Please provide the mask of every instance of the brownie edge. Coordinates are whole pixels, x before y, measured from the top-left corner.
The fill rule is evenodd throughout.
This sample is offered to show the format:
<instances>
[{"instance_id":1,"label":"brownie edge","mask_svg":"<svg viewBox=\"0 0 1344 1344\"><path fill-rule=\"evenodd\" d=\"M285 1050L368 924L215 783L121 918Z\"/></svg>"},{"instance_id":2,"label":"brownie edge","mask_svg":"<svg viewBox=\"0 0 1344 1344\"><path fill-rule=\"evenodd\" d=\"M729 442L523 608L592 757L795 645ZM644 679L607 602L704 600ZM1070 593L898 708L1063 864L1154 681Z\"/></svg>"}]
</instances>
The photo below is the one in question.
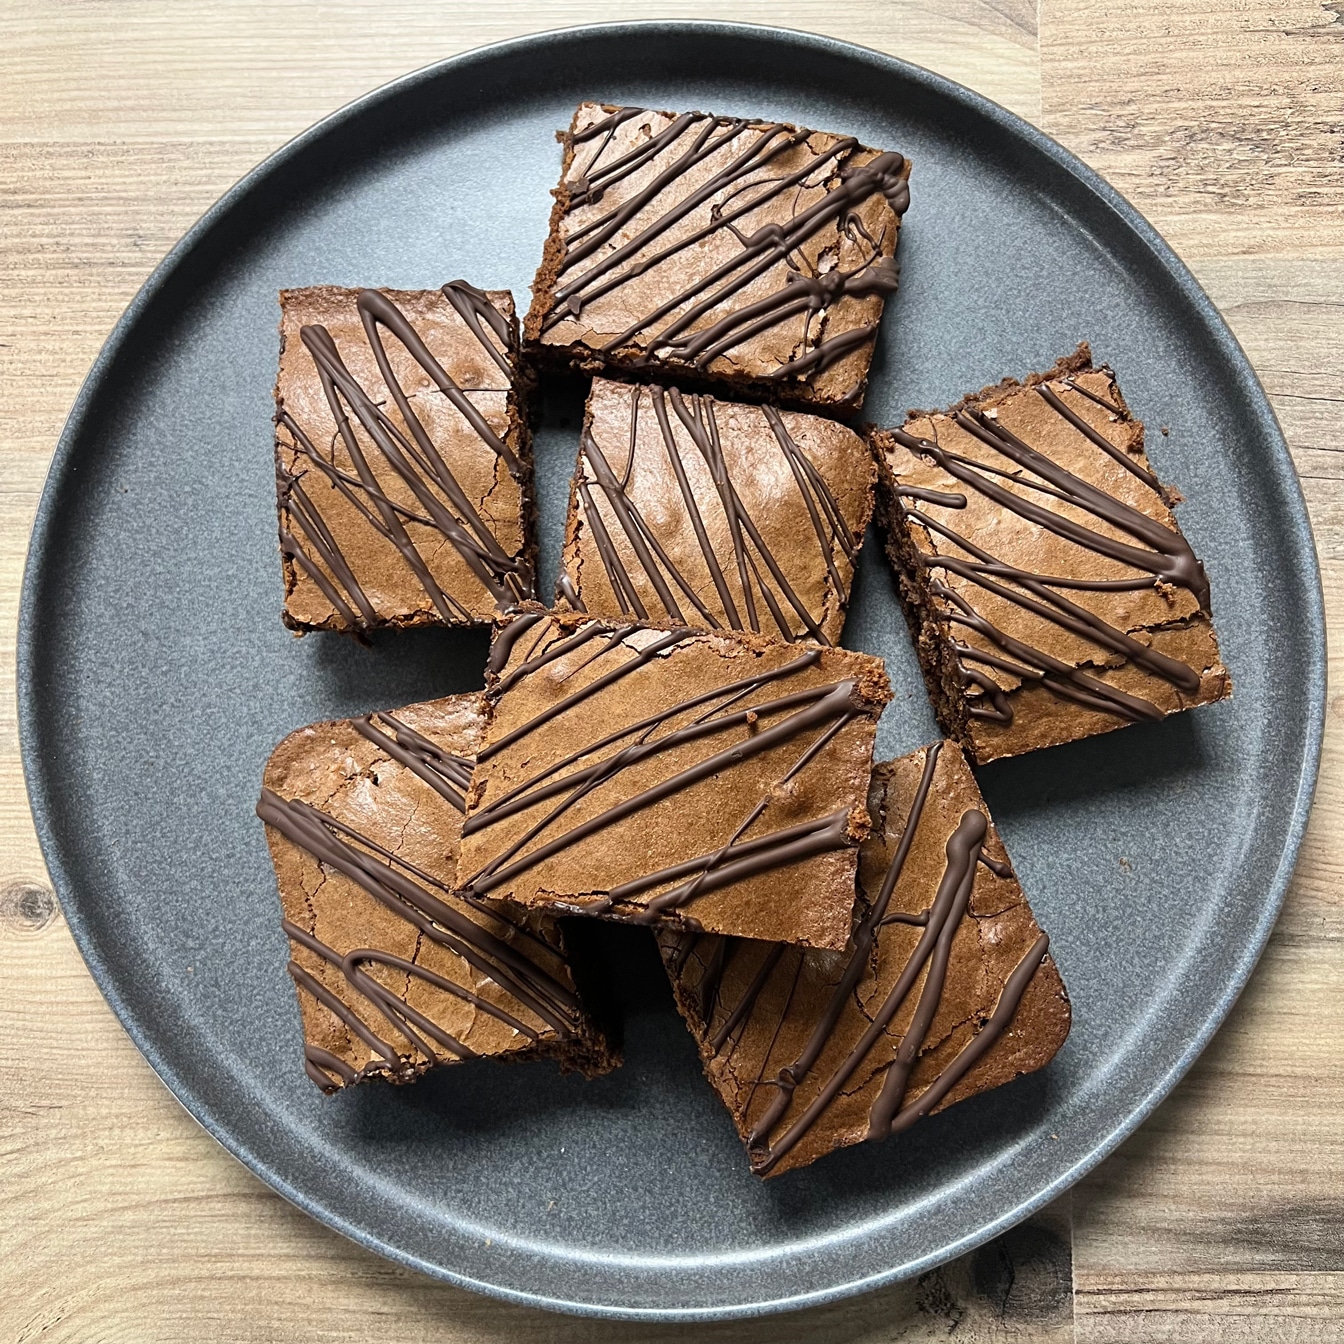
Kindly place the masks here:
<instances>
[{"instance_id":1,"label":"brownie edge","mask_svg":"<svg viewBox=\"0 0 1344 1344\"><path fill-rule=\"evenodd\" d=\"M857 560L872 509L876 468L864 439L834 420L663 388L595 379L589 396L570 498L557 599L592 615L716 629L752 630L784 639L839 643Z\"/></svg>"},{"instance_id":2,"label":"brownie edge","mask_svg":"<svg viewBox=\"0 0 1344 1344\"><path fill-rule=\"evenodd\" d=\"M938 721L977 764L1082 738L1227 698L1232 692L1212 621L1209 579L1172 514L1180 495L1157 478L1144 452L1142 423L1132 416L1110 368L1094 368L1085 343L1047 372L989 387L940 412L912 412L903 428L868 431L879 462L879 512L904 609Z\"/></svg>"},{"instance_id":3,"label":"brownie edge","mask_svg":"<svg viewBox=\"0 0 1344 1344\"><path fill-rule=\"evenodd\" d=\"M698 1044L707 1077L730 1110L756 1174L769 1177L803 1166L843 1146L889 1138L928 1115L1046 1065L1067 1038L1072 1016L1067 993L960 749L946 741L874 768L869 806L876 828L862 848L856 928L844 955L739 939L663 933L658 937L677 1002Z\"/></svg>"},{"instance_id":4,"label":"brownie edge","mask_svg":"<svg viewBox=\"0 0 1344 1344\"><path fill-rule=\"evenodd\" d=\"M537 609L518 614L495 638L486 682L490 714L468 798L459 865L458 886L484 899L632 923L686 927L842 949L850 931L859 843L868 832L867 796L877 719L892 694L880 659L843 649L793 645L749 634L654 628Z\"/></svg>"},{"instance_id":5,"label":"brownie edge","mask_svg":"<svg viewBox=\"0 0 1344 1344\"><path fill-rule=\"evenodd\" d=\"M294 631L337 630L363 636L376 627L488 624L497 613L533 596L536 559L532 455L526 403L533 377L520 359L512 296L453 281L436 290L414 291L317 287L281 291L281 354L275 390L275 464L280 546L285 592L282 620Z\"/></svg>"},{"instance_id":6,"label":"brownie edge","mask_svg":"<svg viewBox=\"0 0 1344 1344\"><path fill-rule=\"evenodd\" d=\"M563 134L563 168L524 332L529 351L542 362L582 371L727 389L734 396L849 412L861 405L883 305L898 285L894 255L902 216L909 203L909 163L901 154L864 147L854 137L761 120L587 103L581 104Z\"/></svg>"},{"instance_id":7,"label":"brownie edge","mask_svg":"<svg viewBox=\"0 0 1344 1344\"><path fill-rule=\"evenodd\" d=\"M474 693L299 729L279 744L267 764L259 807L275 869L304 1032L306 1072L325 1093L376 1076L403 1084L433 1066L484 1056L512 1061L548 1057L592 1077L617 1066L619 1059L578 998L562 931L547 914L485 909L452 890L464 798L483 720L482 697Z\"/></svg>"}]
</instances>

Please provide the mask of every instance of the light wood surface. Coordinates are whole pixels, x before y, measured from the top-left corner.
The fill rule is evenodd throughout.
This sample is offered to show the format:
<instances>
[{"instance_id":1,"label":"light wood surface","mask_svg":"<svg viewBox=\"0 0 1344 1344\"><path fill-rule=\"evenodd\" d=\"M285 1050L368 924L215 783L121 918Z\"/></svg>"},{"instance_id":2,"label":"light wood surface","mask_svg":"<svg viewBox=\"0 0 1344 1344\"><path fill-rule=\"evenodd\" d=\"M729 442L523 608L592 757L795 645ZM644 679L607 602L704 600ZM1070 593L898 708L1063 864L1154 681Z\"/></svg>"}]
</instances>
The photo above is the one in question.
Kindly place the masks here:
<instances>
[{"instance_id":1,"label":"light wood surface","mask_svg":"<svg viewBox=\"0 0 1344 1344\"><path fill-rule=\"evenodd\" d=\"M346 1340L488 1342L671 1341L975 1341L1344 1340L1344 1075L1337 1046L1344 968L1344 32L1340 0L1125 0L907 0L719 0L500 0L487 6L405 0L275 3L11 0L0 12L0 915L0 1341ZM1188 260L1237 333L1273 399L1301 474L1325 575L1332 681L1321 787L1295 884L1269 949L1240 1005L1193 1071L1139 1133L1067 1199L1000 1242L916 1282L796 1318L690 1330L581 1322L494 1303L396 1269L310 1221L261 1185L190 1122L125 1037L84 969L51 895L29 817L19 764L13 690L16 600L29 527L61 420L110 325L170 244L237 176L319 116L395 75L484 42L571 23L633 17L709 17L783 23L875 46L946 73L1038 122L1125 191Z\"/></svg>"}]
</instances>

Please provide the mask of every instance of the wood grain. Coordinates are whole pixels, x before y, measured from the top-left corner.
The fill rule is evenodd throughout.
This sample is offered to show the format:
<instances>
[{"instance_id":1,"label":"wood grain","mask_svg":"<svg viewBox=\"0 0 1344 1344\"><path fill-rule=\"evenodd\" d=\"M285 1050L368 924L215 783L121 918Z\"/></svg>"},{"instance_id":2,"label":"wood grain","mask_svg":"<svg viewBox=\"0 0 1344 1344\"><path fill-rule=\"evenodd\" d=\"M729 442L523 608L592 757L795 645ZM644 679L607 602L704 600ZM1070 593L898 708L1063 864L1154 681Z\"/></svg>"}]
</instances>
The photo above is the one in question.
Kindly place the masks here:
<instances>
[{"instance_id":1,"label":"wood grain","mask_svg":"<svg viewBox=\"0 0 1344 1344\"><path fill-rule=\"evenodd\" d=\"M1075 1191L1075 1325L1079 1341L1344 1340L1344 1086L1333 1042L1344 972L1344 522L1344 169L1339 112L1344 45L1338 5L1107 4L1089 0L1081 5L1044 5L1041 17L1043 126L1119 186L1183 254L1232 327L1267 388L1298 468L1323 570L1329 656L1329 706L1317 802L1285 909L1256 975L1228 1022L1176 1092L1123 1148Z\"/></svg>"},{"instance_id":2,"label":"wood grain","mask_svg":"<svg viewBox=\"0 0 1344 1344\"><path fill-rule=\"evenodd\" d=\"M8 1215L0 1223L0 1341L173 1341L207 1332L231 1340L652 1341L806 1341L1344 1339L1344 1088L1333 1037L1344 976L1344 483L1344 120L1339 116L1344 45L1340 5L1291 0L1069 0L1016 0L856 0L842 8L815 0L735 0L734 4L507 0L483 8L397 0L275 4L68 0L57 8L23 0L0 9L0 794L0 1165ZM13 688L17 588L32 515L59 424L108 329L165 249L235 178L309 122L389 78L482 42L574 22L655 16L727 17L829 32L933 67L1036 119L1115 182L1175 243L1225 313L1269 390L1298 464L1326 576L1332 694L1319 799L1285 915L1247 995L1189 1077L1134 1139L1061 1205L989 1247L914 1283L795 1318L687 1331L577 1321L491 1302L394 1268L307 1219L259 1184L187 1118L125 1037L87 975L51 896L32 829L18 763Z\"/></svg>"},{"instance_id":3,"label":"wood grain","mask_svg":"<svg viewBox=\"0 0 1344 1344\"><path fill-rule=\"evenodd\" d=\"M1122 6L1095 0L1063 5L1046 0L1040 26L1044 127L1101 171L1149 217L1186 259L1235 255L1339 255L1344 248L1344 122L1339 115L1344 86L1344 13L1339 4L1305 0L1128 0Z\"/></svg>"}]
</instances>

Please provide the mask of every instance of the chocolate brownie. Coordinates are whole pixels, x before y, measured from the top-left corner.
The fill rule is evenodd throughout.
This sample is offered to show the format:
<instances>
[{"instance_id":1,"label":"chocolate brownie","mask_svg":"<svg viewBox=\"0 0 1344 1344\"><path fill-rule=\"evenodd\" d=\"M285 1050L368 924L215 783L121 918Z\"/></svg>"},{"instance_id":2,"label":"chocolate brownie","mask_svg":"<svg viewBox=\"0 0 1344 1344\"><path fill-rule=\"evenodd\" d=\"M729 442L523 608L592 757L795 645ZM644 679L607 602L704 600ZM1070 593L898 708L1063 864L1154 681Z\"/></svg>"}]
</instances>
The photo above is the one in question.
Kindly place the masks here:
<instances>
[{"instance_id":1,"label":"chocolate brownie","mask_svg":"<svg viewBox=\"0 0 1344 1344\"><path fill-rule=\"evenodd\" d=\"M505 291L484 292L458 280L433 291L315 288L281 291L281 353L276 390L276 462L280 544L285 587L284 622L296 631L332 629L362 633L374 627L483 623L532 595L535 568L531 447L524 414L525 377L520 368L512 297Z\"/></svg>"},{"instance_id":2,"label":"chocolate brownie","mask_svg":"<svg viewBox=\"0 0 1344 1344\"><path fill-rule=\"evenodd\" d=\"M639 923L687 927L843 949L850 930L858 846L869 826L865 805L877 717L891 694L880 659L832 648L803 648L751 635L655 629L536 610L503 627L492 650L486 692L492 708L468 799L459 864L459 884L479 897Z\"/></svg>"},{"instance_id":3,"label":"chocolate brownie","mask_svg":"<svg viewBox=\"0 0 1344 1344\"><path fill-rule=\"evenodd\" d=\"M862 438L834 421L765 406L736 404L690 393L600 380L593 382L571 495L558 598L594 615L718 629L750 630L790 640L809 638L828 645L839 641L856 559L872 509L875 467Z\"/></svg>"},{"instance_id":4,"label":"chocolate brownie","mask_svg":"<svg viewBox=\"0 0 1344 1344\"><path fill-rule=\"evenodd\" d=\"M879 491L891 558L931 696L943 729L979 763L1100 733L1225 698L1232 692L1212 625L1209 580L1171 513L1178 496L1157 479L1144 453L1143 426L1130 413L1110 368L1095 368L1084 344L1046 373L988 388L943 412L914 412L903 428L871 433L882 466Z\"/></svg>"},{"instance_id":5,"label":"chocolate brownie","mask_svg":"<svg viewBox=\"0 0 1344 1344\"><path fill-rule=\"evenodd\" d=\"M940 743L874 769L869 807L876 829L862 847L857 924L845 955L712 935L659 933L659 941L680 1008L697 1040L707 1076L725 1102L747 1147L752 1171L767 1177L803 1166L838 1148L899 1133L922 1117L1045 1065L1061 1046L1071 1026L1068 996L962 754L954 743Z\"/></svg>"},{"instance_id":6,"label":"chocolate brownie","mask_svg":"<svg viewBox=\"0 0 1344 1344\"><path fill-rule=\"evenodd\" d=\"M326 1093L375 1075L406 1083L430 1067L483 1055L514 1059L548 1056L592 1076L618 1063L577 999L558 924L544 914L486 909L452 890L464 798L483 723L482 697L465 695L300 729L281 742L267 764L259 806L275 866L304 1029L307 1074Z\"/></svg>"},{"instance_id":7,"label":"chocolate brownie","mask_svg":"<svg viewBox=\"0 0 1344 1344\"><path fill-rule=\"evenodd\" d=\"M901 218L908 204L908 163L900 154L867 148L852 137L760 120L583 103L562 139L564 158L549 234L524 330L528 345L543 359L589 372L608 370L725 385L735 391L801 404L850 409L861 405L884 301L896 288L895 250Z\"/></svg>"}]
</instances>

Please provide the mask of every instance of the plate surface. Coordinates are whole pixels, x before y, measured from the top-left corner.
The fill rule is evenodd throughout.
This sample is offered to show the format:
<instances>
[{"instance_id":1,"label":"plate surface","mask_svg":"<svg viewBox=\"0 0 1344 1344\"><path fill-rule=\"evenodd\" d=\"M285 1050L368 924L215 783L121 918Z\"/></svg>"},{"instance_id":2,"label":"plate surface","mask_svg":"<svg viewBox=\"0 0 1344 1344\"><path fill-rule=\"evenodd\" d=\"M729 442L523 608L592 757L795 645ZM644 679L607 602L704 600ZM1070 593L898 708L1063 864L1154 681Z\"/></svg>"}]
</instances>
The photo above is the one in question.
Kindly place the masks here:
<instances>
[{"instance_id":1,"label":"plate surface","mask_svg":"<svg viewBox=\"0 0 1344 1344\"><path fill-rule=\"evenodd\" d=\"M39 834L67 919L96 980L149 1061L201 1124L281 1193L362 1243L404 1263L498 1296L587 1313L682 1318L755 1314L818 1302L920 1272L995 1235L1064 1189L1117 1144L1171 1088L1226 1014L1269 933L1291 871L1314 784L1324 701L1324 626L1312 539L1286 447L1245 358L1191 277L1133 210L1061 148L1004 110L928 72L838 42L766 29L671 23L581 29L529 38L459 57L374 93L298 138L229 192L170 256L123 317L83 389L59 446L37 518L23 595L18 681L24 758ZM981 782L1074 999L1074 1034L1048 1070L940 1115L884 1146L862 1145L765 1185L754 1179L655 970L629 946L627 1066L592 1084L537 1066L462 1065L406 1090L373 1085L326 1102L306 1079L270 863L252 807L270 747L296 725L480 685L484 639L437 631L378 638L371 650L331 635L294 640L280 624L270 425L279 287L320 283L429 287L456 276L525 293L541 248L559 157L553 133L584 98L789 118L910 154L913 200L901 238L902 289L888 308L865 415L884 421L1050 363L1084 336L1117 369L1161 475L1186 493L1180 520L1211 574L1216 618L1237 695L1228 703L984 769ZM898 694L880 729L883 757L937 736L878 544L869 536L845 642L885 656ZM553 571L580 410L573 388L550 390L538 442L544 552Z\"/></svg>"}]
</instances>

